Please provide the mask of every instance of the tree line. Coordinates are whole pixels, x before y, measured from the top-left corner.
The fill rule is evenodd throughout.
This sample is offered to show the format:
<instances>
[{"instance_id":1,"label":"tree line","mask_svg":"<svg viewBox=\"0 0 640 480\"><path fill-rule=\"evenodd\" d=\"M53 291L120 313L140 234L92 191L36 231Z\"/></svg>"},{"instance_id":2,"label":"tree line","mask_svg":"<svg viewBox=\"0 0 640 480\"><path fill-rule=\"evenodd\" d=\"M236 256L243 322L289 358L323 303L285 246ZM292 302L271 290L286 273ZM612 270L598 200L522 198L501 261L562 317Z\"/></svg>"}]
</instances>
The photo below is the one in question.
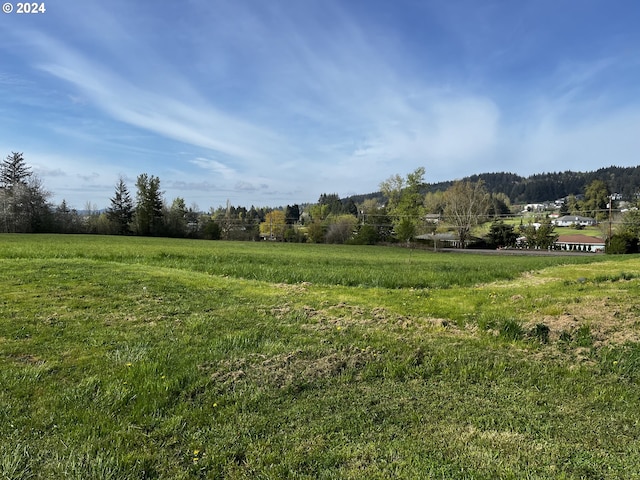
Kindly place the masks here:
<instances>
[{"instance_id":1,"label":"tree line","mask_svg":"<svg viewBox=\"0 0 640 480\"><path fill-rule=\"evenodd\" d=\"M118 178L108 207L104 211L90 206L82 213L70 208L64 199L58 206L49 202L50 195L28 165L21 153L13 152L0 164L0 228L7 233L34 232L74 233L157 236L236 240L267 240L297 242L373 244L384 242L407 243L439 233L450 232L456 236L457 245L465 247L471 244L473 232L476 226L490 222L489 233L477 244L485 246L513 246L518 238L525 238L527 247L548 248L557 238L549 218L543 214L518 227L502 220L513 212L509 195L502 192L492 192L483 178L478 177L449 183L444 190L433 190L425 180L425 169L421 167L405 176L394 175L380 183L380 195L342 199L336 194L322 194L316 203L275 208L222 206L202 213L196 205L187 206L182 197L166 202L159 177L145 173L138 175L133 193L123 178ZM560 210L560 214L584 214L602 220L612 199L611 190L603 180L595 179L576 195L569 195ZM617 242L628 250L638 243L640 216L632 211L620 218L616 225ZM515 177L506 174L505 181L512 181Z\"/></svg>"},{"instance_id":2,"label":"tree line","mask_svg":"<svg viewBox=\"0 0 640 480\"><path fill-rule=\"evenodd\" d=\"M55 206L50 201L51 193L46 190L42 182L27 163L22 153L12 152L0 165L0 231L4 233L78 233L132 235L248 240L259 238L259 223L264 220L268 209L232 207L212 209L208 212L201 212L196 205L187 206L184 199L179 197L167 203L158 177L144 173L137 177L133 195L123 178L118 179L108 207L103 211L89 204L83 213L68 206L66 200Z\"/></svg>"}]
</instances>

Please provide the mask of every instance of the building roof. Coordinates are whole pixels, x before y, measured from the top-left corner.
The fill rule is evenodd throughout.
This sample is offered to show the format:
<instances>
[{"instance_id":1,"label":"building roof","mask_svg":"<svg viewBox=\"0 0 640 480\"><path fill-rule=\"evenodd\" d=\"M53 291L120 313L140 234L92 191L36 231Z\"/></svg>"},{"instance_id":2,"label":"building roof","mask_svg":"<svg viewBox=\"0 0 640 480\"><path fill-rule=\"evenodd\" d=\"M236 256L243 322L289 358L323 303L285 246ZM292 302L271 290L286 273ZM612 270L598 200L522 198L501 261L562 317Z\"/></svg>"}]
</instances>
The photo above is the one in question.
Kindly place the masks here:
<instances>
[{"instance_id":1,"label":"building roof","mask_svg":"<svg viewBox=\"0 0 640 480\"><path fill-rule=\"evenodd\" d=\"M605 240L601 238L597 237L590 236L582 234L572 234L570 235L560 235L555 243L581 244L600 245L605 245Z\"/></svg>"},{"instance_id":2,"label":"building roof","mask_svg":"<svg viewBox=\"0 0 640 480\"><path fill-rule=\"evenodd\" d=\"M415 239L420 240L431 240L452 241L456 241L460 239L456 234L450 233L437 233L435 234L424 234L416 236Z\"/></svg>"}]
</instances>

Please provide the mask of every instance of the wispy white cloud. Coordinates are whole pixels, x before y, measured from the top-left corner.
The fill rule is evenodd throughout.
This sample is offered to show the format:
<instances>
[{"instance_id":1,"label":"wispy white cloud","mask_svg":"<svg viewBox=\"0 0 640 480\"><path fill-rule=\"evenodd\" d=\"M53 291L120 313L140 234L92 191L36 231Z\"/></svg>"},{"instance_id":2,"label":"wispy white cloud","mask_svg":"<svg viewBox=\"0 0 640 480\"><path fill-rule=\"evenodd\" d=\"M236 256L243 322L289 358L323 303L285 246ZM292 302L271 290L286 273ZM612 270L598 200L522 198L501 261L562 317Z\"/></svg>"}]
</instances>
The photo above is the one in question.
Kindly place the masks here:
<instances>
[{"instance_id":1,"label":"wispy white cloud","mask_svg":"<svg viewBox=\"0 0 640 480\"><path fill-rule=\"evenodd\" d=\"M74 84L93 103L116 119L170 138L190 144L218 151L224 154L252 161L260 159L263 155L259 149L252 148L245 139L250 139L270 145L272 150L275 137L272 133L226 114L212 107L196 102L192 104L166 96L166 93L151 92L133 85L126 80L119 78L87 60L68 53L59 59L59 64L41 64L41 69L59 78ZM60 46L54 52L59 53L64 48ZM44 40L49 44L54 42L50 40Z\"/></svg>"},{"instance_id":2,"label":"wispy white cloud","mask_svg":"<svg viewBox=\"0 0 640 480\"><path fill-rule=\"evenodd\" d=\"M227 180L231 179L236 175L236 171L232 169L218 161L204 158L195 158L189 162L203 169L208 170L216 174L219 174L223 179Z\"/></svg>"}]
</instances>

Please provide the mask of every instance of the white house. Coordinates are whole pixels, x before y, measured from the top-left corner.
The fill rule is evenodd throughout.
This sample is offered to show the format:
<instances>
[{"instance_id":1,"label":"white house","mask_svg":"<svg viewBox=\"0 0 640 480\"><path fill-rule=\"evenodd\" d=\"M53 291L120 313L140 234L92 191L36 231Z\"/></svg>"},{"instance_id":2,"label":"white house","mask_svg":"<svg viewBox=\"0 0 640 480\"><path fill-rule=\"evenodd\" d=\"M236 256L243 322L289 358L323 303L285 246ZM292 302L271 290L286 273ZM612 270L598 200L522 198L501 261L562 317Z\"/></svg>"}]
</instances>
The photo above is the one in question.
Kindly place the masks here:
<instances>
[{"instance_id":1,"label":"white house","mask_svg":"<svg viewBox=\"0 0 640 480\"><path fill-rule=\"evenodd\" d=\"M527 204L522 212L522 213L533 212L541 212L545 210L546 206L543 204Z\"/></svg>"},{"instance_id":2,"label":"white house","mask_svg":"<svg viewBox=\"0 0 640 480\"><path fill-rule=\"evenodd\" d=\"M557 226L562 227L566 227L574 225L589 226L597 225L597 221L593 218L574 215L566 215L553 220L553 223Z\"/></svg>"}]
</instances>

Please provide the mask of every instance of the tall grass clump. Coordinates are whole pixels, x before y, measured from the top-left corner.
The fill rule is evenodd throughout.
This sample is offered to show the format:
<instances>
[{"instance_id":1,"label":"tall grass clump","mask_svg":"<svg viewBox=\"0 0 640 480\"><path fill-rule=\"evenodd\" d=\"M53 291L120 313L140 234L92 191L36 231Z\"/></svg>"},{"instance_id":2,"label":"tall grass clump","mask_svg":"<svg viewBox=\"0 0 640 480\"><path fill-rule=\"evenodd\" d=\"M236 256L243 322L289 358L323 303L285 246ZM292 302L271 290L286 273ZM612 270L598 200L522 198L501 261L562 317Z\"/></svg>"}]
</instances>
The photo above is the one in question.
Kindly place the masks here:
<instances>
[{"instance_id":1,"label":"tall grass clump","mask_svg":"<svg viewBox=\"0 0 640 480\"><path fill-rule=\"evenodd\" d=\"M500 336L507 340L513 341L520 340L523 336L524 331L522 327L518 321L509 318L501 321L499 325L499 330Z\"/></svg>"}]
</instances>

